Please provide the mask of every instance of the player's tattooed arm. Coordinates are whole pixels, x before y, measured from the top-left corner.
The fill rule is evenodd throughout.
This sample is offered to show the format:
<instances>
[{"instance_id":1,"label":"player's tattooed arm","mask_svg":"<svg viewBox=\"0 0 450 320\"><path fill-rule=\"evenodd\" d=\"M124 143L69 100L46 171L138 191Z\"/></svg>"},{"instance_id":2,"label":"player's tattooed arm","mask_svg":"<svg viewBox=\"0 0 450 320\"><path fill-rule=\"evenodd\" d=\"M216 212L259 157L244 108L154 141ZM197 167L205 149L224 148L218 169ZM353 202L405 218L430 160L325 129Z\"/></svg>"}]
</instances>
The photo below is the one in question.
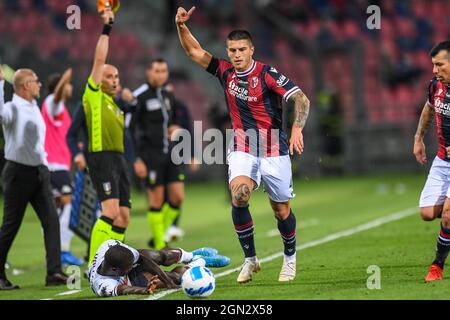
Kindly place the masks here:
<instances>
[{"instance_id":1,"label":"player's tattooed arm","mask_svg":"<svg viewBox=\"0 0 450 320\"><path fill-rule=\"evenodd\" d=\"M310 101L302 91L297 91L299 92L294 93L291 98L294 101L295 105L295 118L294 125L299 127L303 129L306 123L307 117L308 119L310 105Z\"/></svg>"},{"instance_id":2,"label":"player's tattooed arm","mask_svg":"<svg viewBox=\"0 0 450 320\"><path fill-rule=\"evenodd\" d=\"M416 158L417 162L424 165L427 161L426 155L425 146L423 139L427 131L432 124L435 113L434 108L430 106L427 101L424 106L421 115L418 126L415 136L414 141L413 153Z\"/></svg>"},{"instance_id":3,"label":"player's tattooed arm","mask_svg":"<svg viewBox=\"0 0 450 320\"><path fill-rule=\"evenodd\" d=\"M419 140L423 139L425 135L432 123L434 118L435 112L434 108L430 107L427 102L424 107L422 111L417 130L415 136L415 140Z\"/></svg>"},{"instance_id":4,"label":"player's tattooed arm","mask_svg":"<svg viewBox=\"0 0 450 320\"><path fill-rule=\"evenodd\" d=\"M303 136L302 131L306 123L309 114L310 102L304 93L300 90L292 95L290 99L294 101L295 105L295 117L291 132L290 145L289 149L292 156L295 150L300 155L303 151L304 145L303 140Z\"/></svg>"}]
</instances>

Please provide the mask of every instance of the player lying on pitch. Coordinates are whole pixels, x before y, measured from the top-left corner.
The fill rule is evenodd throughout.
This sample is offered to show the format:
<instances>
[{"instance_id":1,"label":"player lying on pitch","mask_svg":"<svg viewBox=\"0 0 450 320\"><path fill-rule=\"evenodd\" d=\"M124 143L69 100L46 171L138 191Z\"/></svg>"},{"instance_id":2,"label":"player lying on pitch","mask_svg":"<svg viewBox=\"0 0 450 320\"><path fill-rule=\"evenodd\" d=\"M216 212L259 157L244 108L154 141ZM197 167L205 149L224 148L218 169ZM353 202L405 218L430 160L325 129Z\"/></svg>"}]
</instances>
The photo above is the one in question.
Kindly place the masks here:
<instances>
[{"instance_id":1,"label":"player lying on pitch","mask_svg":"<svg viewBox=\"0 0 450 320\"><path fill-rule=\"evenodd\" d=\"M159 250L135 249L117 240L107 240L100 246L95 255L93 261L88 270L91 288L96 295L101 297L134 294L153 294L156 289L165 288L178 288L181 283L181 277L186 270L193 266L222 267L226 266L230 263L230 259L226 256L218 255L218 250L211 248L202 248L189 252L179 248L170 248ZM170 266L178 263L183 263L184 265L176 267L170 271L163 271L160 266Z\"/></svg>"}]
</instances>

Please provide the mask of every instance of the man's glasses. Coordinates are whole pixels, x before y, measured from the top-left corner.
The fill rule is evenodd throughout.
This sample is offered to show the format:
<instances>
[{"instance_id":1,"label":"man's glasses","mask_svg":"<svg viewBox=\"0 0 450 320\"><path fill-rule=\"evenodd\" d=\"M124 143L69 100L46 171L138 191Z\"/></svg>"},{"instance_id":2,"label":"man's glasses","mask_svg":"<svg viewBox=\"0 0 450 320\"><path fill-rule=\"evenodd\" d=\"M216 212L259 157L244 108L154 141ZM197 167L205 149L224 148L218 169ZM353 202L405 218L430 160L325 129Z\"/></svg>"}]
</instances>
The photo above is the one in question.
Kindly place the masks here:
<instances>
[{"instance_id":1,"label":"man's glasses","mask_svg":"<svg viewBox=\"0 0 450 320\"><path fill-rule=\"evenodd\" d=\"M40 80L36 79L37 80L30 80L25 82L25 83L34 82L37 84L41 84Z\"/></svg>"}]
</instances>

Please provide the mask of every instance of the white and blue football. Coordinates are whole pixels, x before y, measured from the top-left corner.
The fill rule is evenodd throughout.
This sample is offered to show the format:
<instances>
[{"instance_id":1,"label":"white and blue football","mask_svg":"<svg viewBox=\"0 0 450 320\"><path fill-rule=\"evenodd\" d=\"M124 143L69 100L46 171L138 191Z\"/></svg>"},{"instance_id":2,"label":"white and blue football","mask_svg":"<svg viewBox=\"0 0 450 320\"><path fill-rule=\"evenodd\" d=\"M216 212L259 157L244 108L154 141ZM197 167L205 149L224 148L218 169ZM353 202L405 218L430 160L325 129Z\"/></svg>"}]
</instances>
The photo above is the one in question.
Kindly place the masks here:
<instances>
[{"instance_id":1,"label":"white and blue football","mask_svg":"<svg viewBox=\"0 0 450 320\"><path fill-rule=\"evenodd\" d=\"M206 267L197 266L189 269L183 274L181 281L181 285L184 292L191 298L204 298L210 296L213 292L215 288L215 278L212 272Z\"/></svg>"}]
</instances>

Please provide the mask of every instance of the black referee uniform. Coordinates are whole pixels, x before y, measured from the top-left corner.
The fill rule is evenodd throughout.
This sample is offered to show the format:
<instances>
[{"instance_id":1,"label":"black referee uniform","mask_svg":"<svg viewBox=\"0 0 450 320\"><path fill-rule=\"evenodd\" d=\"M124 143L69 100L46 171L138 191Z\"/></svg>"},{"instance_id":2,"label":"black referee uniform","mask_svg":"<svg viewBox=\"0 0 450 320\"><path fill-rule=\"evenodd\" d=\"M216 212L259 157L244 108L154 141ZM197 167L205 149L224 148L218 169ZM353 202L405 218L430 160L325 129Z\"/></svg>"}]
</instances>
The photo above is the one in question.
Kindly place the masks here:
<instances>
[{"instance_id":1,"label":"black referee uniform","mask_svg":"<svg viewBox=\"0 0 450 320\"><path fill-rule=\"evenodd\" d=\"M67 276L61 272L60 249L60 232L59 221L51 191L50 178L44 147L45 129L45 124L41 115L40 110L35 101L30 102L15 94L12 101L3 105L3 83L0 82L0 120L3 126L5 141L5 155L6 163L2 173L2 178L4 194L4 200L3 221L0 230L0 289L15 289L19 287L13 285L7 280L4 267L8 253L20 227L28 202L32 205L40 220L44 233L47 267L46 285L58 285L66 283Z\"/></svg>"},{"instance_id":2,"label":"black referee uniform","mask_svg":"<svg viewBox=\"0 0 450 320\"><path fill-rule=\"evenodd\" d=\"M173 124L177 124L175 108L176 106L173 94L162 88L155 88L146 82L133 92L137 100L137 106L132 118L130 128L132 130L135 141L135 146L136 158L142 159L146 165L149 171L146 181L146 187L151 188L156 186L184 180L184 167L181 165L175 165L172 161L170 155L173 146L168 135L168 127Z\"/></svg>"}]
</instances>

